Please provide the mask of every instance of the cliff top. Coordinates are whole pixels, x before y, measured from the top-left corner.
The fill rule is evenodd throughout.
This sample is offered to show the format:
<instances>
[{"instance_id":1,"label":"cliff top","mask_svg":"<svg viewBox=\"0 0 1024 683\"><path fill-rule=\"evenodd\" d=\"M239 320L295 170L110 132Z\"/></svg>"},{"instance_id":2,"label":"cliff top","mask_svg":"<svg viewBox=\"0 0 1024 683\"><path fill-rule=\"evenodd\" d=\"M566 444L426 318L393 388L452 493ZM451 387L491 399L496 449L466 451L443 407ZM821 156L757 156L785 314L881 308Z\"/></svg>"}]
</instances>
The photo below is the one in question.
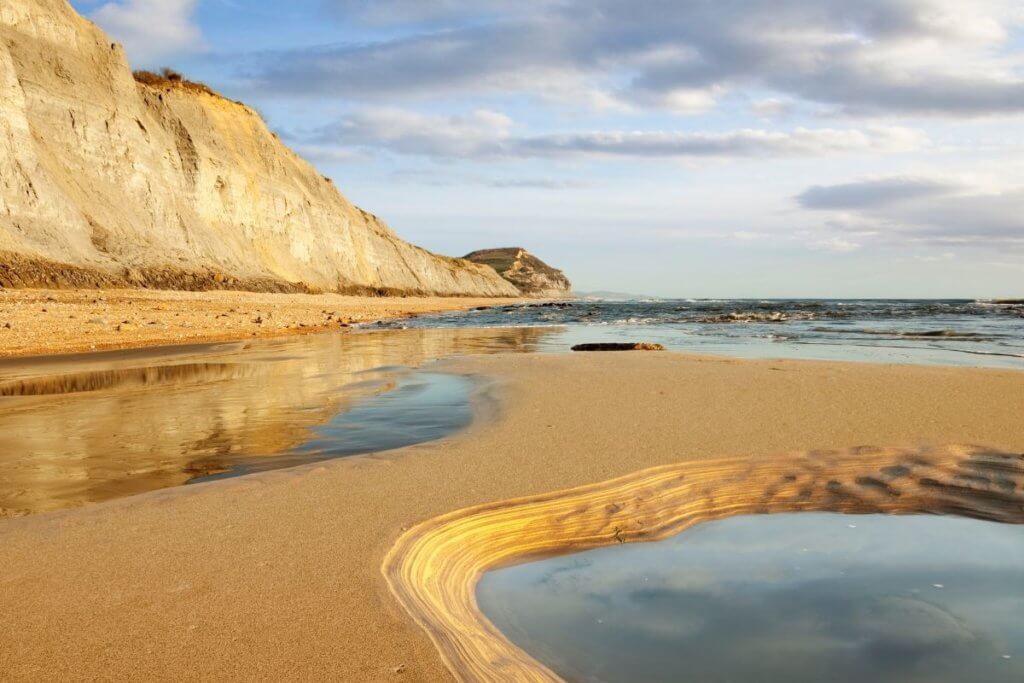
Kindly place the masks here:
<instances>
[{"instance_id":1,"label":"cliff top","mask_svg":"<svg viewBox=\"0 0 1024 683\"><path fill-rule=\"evenodd\" d=\"M513 266L516 260L524 255L536 259L524 249L520 247L506 247L502 248L485 249L474 251L464 256L465 259L478 263L490 266L500 273L504 272Z\"/></svg>"},{"instance_id":2,"label":"cliff top","mask_svg":"<svg viewBox=\"0 0 1024 683\"><path fill-rule=\"evenodd\" d=\"M231 100L220 93L214 90L204 83L190 80L186 78L180 73L172 69L165 67L159 73L146 70L138 70L131 72L136 82L153 88L168 89L174 88L196 93L200 93L241 104L241 102Z\"/></svg>"},{"instance_id":3,"label":"cliff top","mask_svg":"<svg viewBox=\"0 0 1024 683\"><path fill-rule=\"evenodd\" d=\"M489 266L518 288L523 294L542 297L555 296L563 296L571 292L571 284L563 272L548 265L521 246L478 250L468 254L463 258L476 263Z\"/></svg>"}]
</instances>

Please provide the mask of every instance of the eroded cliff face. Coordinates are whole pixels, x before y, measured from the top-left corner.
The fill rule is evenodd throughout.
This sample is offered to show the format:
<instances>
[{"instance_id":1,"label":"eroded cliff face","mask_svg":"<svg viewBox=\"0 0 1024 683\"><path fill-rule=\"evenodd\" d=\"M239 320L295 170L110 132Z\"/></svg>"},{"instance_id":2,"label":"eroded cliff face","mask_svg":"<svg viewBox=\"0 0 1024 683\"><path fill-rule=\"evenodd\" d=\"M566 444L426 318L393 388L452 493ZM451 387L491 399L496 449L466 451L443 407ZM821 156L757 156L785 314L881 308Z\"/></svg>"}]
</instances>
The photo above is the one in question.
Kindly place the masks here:
<instances>
[{"instance_id":1,"label":"eroded cliff face","mask_svg":"<svg viewBox=\"0 0 1024 683\"><path fill-rule=\"evenodd\" d=\"M492 268L505 279L515 286L522 295L537 298L566 298L572 296L572 285L563 272L550 266L521 247L506 248L486 249L473 252L465 256L466 259Z\"/></svg>"},{"instance_id":2,"label":"eroded cliff face","mask_svg":"<svg viewBox=\"0 0 1024 683\"><path fill-rule=\"evenodd\" d=\"M516 289L488 268L459 259L438 256L403 241L374 216L352 206L330 182L277 139L254 110L214 94L176 84L146 85L135 82L121 47L62 0L4 0L0 5L0 286L122 285L179 288L236 288L496 296L515 296Z\"/></svg>"}]
</instances>

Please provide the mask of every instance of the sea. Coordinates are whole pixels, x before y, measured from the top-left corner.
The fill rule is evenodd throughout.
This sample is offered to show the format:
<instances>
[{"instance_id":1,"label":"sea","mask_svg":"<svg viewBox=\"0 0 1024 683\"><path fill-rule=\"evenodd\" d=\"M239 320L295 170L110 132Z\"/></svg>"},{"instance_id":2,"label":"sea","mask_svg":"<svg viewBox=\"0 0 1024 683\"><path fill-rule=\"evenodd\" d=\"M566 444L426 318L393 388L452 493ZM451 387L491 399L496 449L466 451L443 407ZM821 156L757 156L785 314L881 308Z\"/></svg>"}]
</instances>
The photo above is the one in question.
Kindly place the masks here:
<instances>
[{"instance_id":1,"label":"sea","mask_svg":"<svg viewBox=\"0 0 1024 683\"><path fill-rule=\"evenodd\" d=\"M581 342L655 342L673 350L704 354L759 358L786 358L1013 368L1024 368L1024 301L873 299L641 299L628 300L584 299L568 301L519 304L427 316L405 321L373 323L370 327L390 328L501 327L552 327L541 341L539 351L564 351Z\"/></svg>"}]
</instances>

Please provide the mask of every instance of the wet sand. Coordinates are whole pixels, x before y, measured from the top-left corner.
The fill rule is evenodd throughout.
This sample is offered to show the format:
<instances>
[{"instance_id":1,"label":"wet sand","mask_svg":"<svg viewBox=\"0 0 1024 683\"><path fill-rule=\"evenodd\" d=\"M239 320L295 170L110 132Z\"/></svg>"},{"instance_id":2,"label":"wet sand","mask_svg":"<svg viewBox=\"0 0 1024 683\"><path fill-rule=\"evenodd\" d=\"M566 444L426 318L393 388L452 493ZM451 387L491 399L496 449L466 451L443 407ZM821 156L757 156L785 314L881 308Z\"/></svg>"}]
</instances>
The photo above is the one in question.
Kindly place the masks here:
<instances>
[{"instance_id":1,"label":"wet sand","mask_svg":"<svg viewBox=\"0 0 1024 683\"><path fill-rule=\"evenodd\" d=\"M435 359L464 353L533 352L552 329L538 328L453 328L363 331L350 334L325 334L187 347L145 349L29 359L0 359L0 518L57 510L179 485L237 468L271 469L322 459L316 450L350 448L359 442L360 427L376 424L382 441L389 441L412 423L422 430L448 423L457 413L470 420L470 406L425 405L418 411L406 400L387 410L380 404L356 423L324 442L321 430L360 411L360 406L383 394L385 403L403 393L397 388L420 374L412 370ZM466 385L466 402L472 383L457 377L444 377ZM382 450L383 443L363 442L368 451Z\"/></svg>"},{"instance_id":2,"label":"wet sand","mask_svg":"<svg viewBox=\"0 0 1024 683\"><path fill-rule=\"evenodd\" d=\"M1024 453L1024 372L789 361L747 361L662 354L500 355L468 358L449 363L452 370L495 379L490 391L499 403L463 435L394 452L156 492L72 510L0 521L0 629L13 636L0 640L0 671L13 680L48 678L181 679L217 678L447 681L452 676L431 640L391 594L381 566L398 541L424 522L466 508L602 482L667 464L692 473L701 506L714 501L716 479L701 480L699 472L721 472L721 461L732 463L731 492L765 492L797 460L827 486L830 454L807 452L832 449L844 453L845 472L875 471L878 452L913 462L917 452L968 457L973 451L945 447L962 443L1010 454ZM977 486L940 467L938 483ZM852 478L868 500L883 500L872 485ZM780 497L800 494L782 487ZM850 451L861 445L882 450Z\"/></svg>"},{"instance_id":3,"label":"wet sand","mask_svg":"<svg viewBox=\"0 0 1024 683\"><path fill-rule=\"evenodd\" d=\"M344 329L351 324L510 303L517 299L418 297L363 297L331 295L259 293L230 291L192 292L145 290L20 290L0 288L0 356L25 356L224 341L303 334Z\"/></svg>"},{"instance_id":4,"label":"wet sand","mask_svg":"<svg viewBox=\"0 0 1024 683\"><path fill-rule=\"evenodd\" d=\"M1003 523L1024 524L1024 456L954 446L929 449L864 448L782 455L764 459L737 458L684 463L647 469L621 478L572 490L486 505L431 520L405 533L384 561L384 572L395 596L432 637L450 670L463 681L521 681L552 682L562 680L494 627L478 606L475 587L485 572L529 559L623 543L662 540L703 522L736 515L823 511L857 514L965 514Z\"/></svg>"}]
</instances>

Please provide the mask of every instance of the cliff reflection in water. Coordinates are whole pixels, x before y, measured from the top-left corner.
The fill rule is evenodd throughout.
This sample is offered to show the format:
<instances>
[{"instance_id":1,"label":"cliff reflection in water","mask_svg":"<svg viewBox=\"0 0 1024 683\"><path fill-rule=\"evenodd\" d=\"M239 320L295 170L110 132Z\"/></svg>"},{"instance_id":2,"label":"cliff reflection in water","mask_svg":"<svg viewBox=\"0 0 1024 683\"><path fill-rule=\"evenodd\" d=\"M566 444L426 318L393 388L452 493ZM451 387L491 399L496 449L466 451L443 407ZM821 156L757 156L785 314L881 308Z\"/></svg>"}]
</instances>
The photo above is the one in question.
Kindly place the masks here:
<instances>
[{"instance_id":1,"label":"cliff reflection in water","mask_svg":"<svg viewBox=\"0 0 1024 683\"><path fill-rule=\"evenodd\" d=\"M69 507L231 474L289 466L324 458L396 447L465 426L462 412L457 415L452 381L409 373L407 368L438 358L458 354L533 350L550 328L510 329L431 329L311 336L165 352L135 352L0 364L0 517ZM388 399L408 417L405 435L380 428L379 412L388 410Z\"/></svg>"}]
</instances>

